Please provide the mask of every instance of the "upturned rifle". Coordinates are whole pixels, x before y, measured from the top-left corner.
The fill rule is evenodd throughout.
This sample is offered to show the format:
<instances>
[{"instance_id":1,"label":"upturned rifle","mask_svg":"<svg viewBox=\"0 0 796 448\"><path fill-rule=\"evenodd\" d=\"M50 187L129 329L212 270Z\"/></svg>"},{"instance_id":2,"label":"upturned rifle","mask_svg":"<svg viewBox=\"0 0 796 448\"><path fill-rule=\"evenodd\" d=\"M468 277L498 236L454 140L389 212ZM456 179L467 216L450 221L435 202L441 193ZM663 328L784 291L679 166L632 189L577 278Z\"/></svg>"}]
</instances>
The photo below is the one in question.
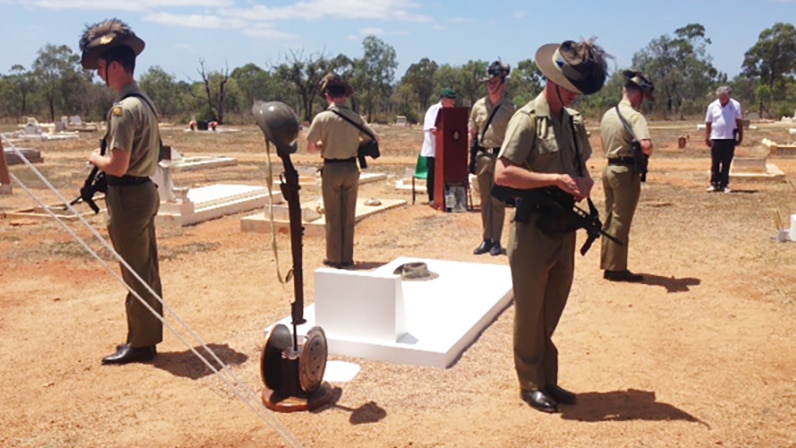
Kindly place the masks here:
<instances>
[{"instance_id":1,"label":"upturned rifle","mask_svg":"<svg viewBox=\"0 0 796 448\"><path fill-rule=\"evenodd\" d=\"M591 198L587 198L589 212L583 209L577 205L573 196L556 187L548 187L532 189L517 189L496 184L491 191L492 196L505 202L513 199L516 207L515 220L526 224L533 212L542 215L537 222L541 229L547 233L565 233L582 228L587 231L587 238L580 250L581 255L586 254L594 242L602 235L618 244L623 245L620 240L604 231L598 211ZM561 219L553 219L552 223L544 220L553 216Z\"/></svg>"}]
</instances>

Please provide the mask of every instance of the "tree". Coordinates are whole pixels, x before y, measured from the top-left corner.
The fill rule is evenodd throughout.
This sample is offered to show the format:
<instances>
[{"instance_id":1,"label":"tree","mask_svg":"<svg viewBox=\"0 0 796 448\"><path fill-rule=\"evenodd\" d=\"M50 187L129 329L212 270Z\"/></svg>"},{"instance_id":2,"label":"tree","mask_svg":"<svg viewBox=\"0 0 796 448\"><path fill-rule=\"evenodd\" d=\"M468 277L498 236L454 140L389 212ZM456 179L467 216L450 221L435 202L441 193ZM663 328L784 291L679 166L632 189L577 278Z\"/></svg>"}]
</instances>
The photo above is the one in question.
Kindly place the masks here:
<instances>
[{"instance_id":1,"label":"tree","mask_svg":"<svg viewBox=\"0 0 796 448\"><path fill-rule=\"evenodd\" d=\"M792 23L778 23L771 27L761 32L757 43L745 53L742 74L749 78L757 80L759 84L757 91L763 95L756 95L759 105L761 117L766 104L770 102L772 98L784 98L787 92L787 87L793 80L793 76L796 71L796 29Z\"/></svg>"},{"instance_id":2,"label":"tree","mask_svg":"<svg viewBox=\"0 0 796 448\"><path fill-rule=\"evenodd\" d=\"M224 123L225 110L227 103L227 84L229 80L229 70L226 66L224 72L218 71L207 73L204 66L204 60L200 60L200 68L198 71L202 79L203 85L203 89L201 93L193 92L192 94L196 99L201 99L204 104L205 108L204 112L207 118L220 124Z\"/></svg>"},{"instance_id":3,"label":"tree","mask_svg":"<svg viewBox=\"0 0 796 448\"><path fill-rule=\"evenodd\" d=\"M397 66L396 53L393 47L374 36L370 35L363 40L363 58L355 61L355 65L358 69L354 81L358 88L360 99L363 103L368 117L368 121L372 121L375 106L379 101L384 105L390 97L390 92L394 79L394 73Z\"/></svg>"},{"instance_id":4,"label":"tree","mask_svg":"<svg viewBox=\"0 0 796 448\"><path fill-rule=\"evenodd\" d=\"M507 96L513 98L515 105L521 106L527 103L536 97L542 91L544 84L544 76L532 59L526 59L519 62L516 68L512 70L510 77L509 90Z\"/></svg>"},{"instance_id":5,"label":"tree","mask_svg":"<svg viewBox=\"0 0 796 448\"><path fill-rule=\"evenodd\" d=\"M34 74L30 71L26 70L22 65L16 64L11 67L10 74L4 78L6 82L6 87L2 97L8 113L14 114L17 123L21 122L21 118L29 113L30 100L34 93L35 87L35 83Z\"/></svg>"},{"instance_id":6,"label":"tree","mask_svg":"<svg viewBox=\"0 0 796 448\"><path fill-rule=\"evenodd\" d=\"M51 44L47 44L39 50L37 59L33 62L33 71L37 82L44 95L50 114L50 121L55 122L57 101L70 105L73 98L66 98L71 94L80 90L73 85L84 78L77 76L77 67L81 57L73 53L70 47L63 45L57 47Z\"/></svg>"},{"instance_id":7,"label":"tree","mask_svg":"<svg viewBox=\"0 0 796 448\"><path fill-rule=\"evenodd\" d=\"M470 60L460 68L458 76L457 89L460 104L464 103L466 98L466 104L471 105L475 103L479 98L486 94L485 84L481 81L486 75L488 62L481 60Z\"/></svg>"},{"instance_id":8,"label":"tree","mask_svg":"<svg viewBox=\"0 0 796 448\"><path fill-rule=\"evenodd\" d=\"M685 113L693 113L702 108L706 97L718 79L727 79L712 66L711 58L707 53L706 48L711 42L705 35L704 26L697 24L690 24L675 30L675 38L665 35L653 40L645 49L636 53L633 58L633 66L645 72L655 84L657 97L655 108L669 114L677 114L681 116Z\"/></svg>"},{"instance_id":9,"label":"tree","mask_svg":"<svg viewBox=\"0 0 796 448\"><path fill-rule=\"evenodd\" d=\"M303 51L296 52L292 51L285 57L286 62L279 65L276 71L276 75L287 82L289 88L298 98L300 106L298 111L303 112L303 120L311 121L313 114L313 105L319 91L319 84L323 76L332 69L332 64L322 53L303 57Z\"/></svg>"},{"instance_id":10,"label":"tree","mask_svg":"<svg viewBox=\"0 0 796 448\"><path fill-rule=\"evenodd\" d=\"M160 66L151 66L148 71L141 76L138 83L141 89L152 99L156 106L161 117L175 116L184 111L183 97L177 84L175 76L165 72Z\"/></svg>"},{"instance_id":11,"label":"tree","mask_svg":"<svg viewBox=\"0 0 796 448\"><path fill-rule=\"evenodd\" d=\"M437 63L427 58L423 58L418 62L410 65L400 82L400 85L404 85L413 95L420 109L424 111L429 107L434 93L434 75L439 67Z\"/></svg>"}]
</instances>

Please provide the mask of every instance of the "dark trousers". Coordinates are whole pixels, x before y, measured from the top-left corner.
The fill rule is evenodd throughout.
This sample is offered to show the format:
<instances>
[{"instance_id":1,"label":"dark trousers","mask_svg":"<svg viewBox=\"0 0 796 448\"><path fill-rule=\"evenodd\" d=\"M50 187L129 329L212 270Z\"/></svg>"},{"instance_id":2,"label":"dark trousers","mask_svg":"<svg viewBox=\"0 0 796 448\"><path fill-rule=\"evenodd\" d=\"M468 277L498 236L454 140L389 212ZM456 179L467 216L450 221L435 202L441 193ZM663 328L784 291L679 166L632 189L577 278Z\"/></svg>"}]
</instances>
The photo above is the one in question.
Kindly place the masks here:
<instances>
[{"instance_id":1,"label":"dark trousers","mask_svg":"<svg viewBox=\"0 0 796 448\"><path fill-rule=\"evenodd\" d=\"M159 268L155 223L160 203L158 191L154 183L149 182L139 185L118 187L109 186L105 199L109 214L108 225L109 236L115 249L140 279L153 290L156 295L162 298L162 289ZM162 341L163 333L163 323L132 292L128 292L125 301L128 326L128 334L125 342L134 347L144 347L156 345ZM161 317L163 314L161 301L125 267L121 266L122 277L127 285Z\"/></svg>"},{"instance_id":2,"label":"dark trousers","mask_svg":"<svg viewBox=\"0 0 796 448\"><path fill-rule=\"evenodd\" d=\"M730 169L731 163L734 156L734 151L736 143L735 139L713 139L711 146L711 185L718 189L722 189L728 186Z\"/></svg>"},{"instance_id":3,"label":"dark trousers","mask_svg":"<svg viewBox=\"0 0 796 448\"><path fill-rule=\"evenodd\" d=\"M427 189L429 201L430 202L434 201L435 172L435 157L427 157L427 167L428 171L427 178Z\"/></svg>"}]
</instances>

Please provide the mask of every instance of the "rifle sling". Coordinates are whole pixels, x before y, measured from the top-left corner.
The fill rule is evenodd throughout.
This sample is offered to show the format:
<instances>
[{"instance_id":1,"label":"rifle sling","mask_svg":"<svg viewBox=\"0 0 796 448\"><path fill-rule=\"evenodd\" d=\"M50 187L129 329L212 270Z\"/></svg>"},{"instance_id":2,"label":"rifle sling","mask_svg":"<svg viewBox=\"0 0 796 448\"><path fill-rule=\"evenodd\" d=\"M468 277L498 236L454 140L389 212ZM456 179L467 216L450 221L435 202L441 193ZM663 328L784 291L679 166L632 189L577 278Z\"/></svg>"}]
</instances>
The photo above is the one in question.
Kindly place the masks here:
<instances>
[{"instance_id":1,"label":"rifle sling","mask_svg":"<svg viewBox=\"0 0 796 448\"><path fill-rule=\"evenodd\" d=\"M367 135L373 140L375 141L376 139L375 135L374 135L365 128L359 124L347 117L343 114L333 109L327 109L334 113Z\"/></svg>"}]
</instances>

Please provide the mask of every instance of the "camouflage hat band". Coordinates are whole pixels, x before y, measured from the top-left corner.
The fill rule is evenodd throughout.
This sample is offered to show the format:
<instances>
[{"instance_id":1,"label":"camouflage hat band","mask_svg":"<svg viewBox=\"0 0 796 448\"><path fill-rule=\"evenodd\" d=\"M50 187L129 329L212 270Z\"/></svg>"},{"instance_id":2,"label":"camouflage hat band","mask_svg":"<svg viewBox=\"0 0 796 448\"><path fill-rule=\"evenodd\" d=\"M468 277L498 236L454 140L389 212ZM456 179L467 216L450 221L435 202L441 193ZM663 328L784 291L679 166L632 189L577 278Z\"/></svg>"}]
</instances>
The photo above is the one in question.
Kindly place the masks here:
<instances>
[{"instance_id":1,"label":"camouflage hat band","mask_svg":"<svg viewBox=\"0 0 796 448\"><path fill-rule=\"evenodd\" d=\"M116 19L111 19L97 23L93 25L87 26L79 41L79 46L82 53L81 58L81 63L84 69L93 70L98 68L97 62L102 54L110 49L121 46L126 46L130 48L136 56L142 52L145 46L144 41L135 35L128 25L120 20Z\"/></svg>"},{"instance_id":2,"label":"camouflage hat band","mask_svg":"<svg viewBox=\"0 0 796 448\"><path fill-rule=\"evenodd\" d=\"M602 50L589 42L582 42L566 41L561 44L550 44L544 45L538 49L535 57L537 65L548 80L574 93L591 94L601 90L607 75L607 69Z\"/></svg>"}]
</instances>

